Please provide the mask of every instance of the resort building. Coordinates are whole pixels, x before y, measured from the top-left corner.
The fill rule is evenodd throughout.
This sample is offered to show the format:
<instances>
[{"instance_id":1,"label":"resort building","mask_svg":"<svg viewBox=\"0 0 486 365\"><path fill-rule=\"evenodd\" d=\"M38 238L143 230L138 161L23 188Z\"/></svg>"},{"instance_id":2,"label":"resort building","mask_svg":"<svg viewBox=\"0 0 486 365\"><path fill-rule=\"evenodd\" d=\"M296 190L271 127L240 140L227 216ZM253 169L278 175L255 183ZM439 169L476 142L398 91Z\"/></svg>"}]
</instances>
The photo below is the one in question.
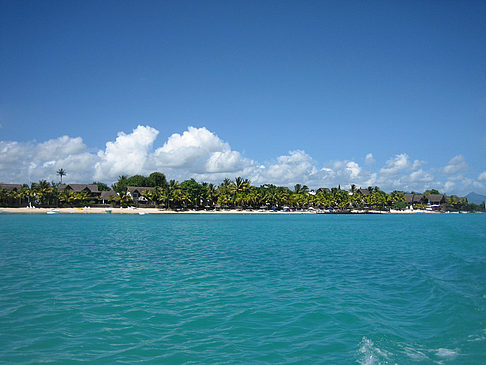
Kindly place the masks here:
<instances>
[{"instance_id":1,"label":"resort building","mask_svg":"<svg viewBox=\"0 0 486 365\"><path fill-rule=\"evenodd\" d=\"M12 184L0 183L0 188L9 191L19 191L22 187L22 185L20 184Z\"/></svg>"},{"instance_id":2,"label":"resort building","mask_svg":"<svg viewBox=\"0 0 486 365\"><path fill-rule=\"evenodd\" d=\"M404 193L406 203L411 205L420 204L426 204L427 202L426 198L425 198L424 194L420 194L406 193L405 195Z\"/></svg>"},{"instance_id":3,"label":"resort building","mask_svg":"<svg viewBox=\"0 0 486 365\"><path fill-rule=\"evenodd\" d=\"M136 205L147 205L150 201L142 194L146 191L154 191L156 187L142 187L128 186L127 189L127 195L131 196Z\"/></svg>"},{"instance_id":4,"label":"resort building","mask_svg":"<svg viewBox=\"0 0 486 365\"><path fill-rule=\"evenodd\" d=\"M109 204L113 196L117 195L117 193L115 191L111 190L107 191L101 191L100 196L100 200L101 204Z\"/></svg>"},{"instance_id":5,"label":"resort building","mask_svg":"<svg viewBox=\"0 0 486 365\"><path fill-rule=\"evenodd\" d=\"M66 190L69 190L76 193L86 192L89 196L90 197L94 198L98 198L100 195L100 191L98 190L98 186L95 184L64 184L59 186L59 191L62 192Z\"/></svg>"}]
</instances>

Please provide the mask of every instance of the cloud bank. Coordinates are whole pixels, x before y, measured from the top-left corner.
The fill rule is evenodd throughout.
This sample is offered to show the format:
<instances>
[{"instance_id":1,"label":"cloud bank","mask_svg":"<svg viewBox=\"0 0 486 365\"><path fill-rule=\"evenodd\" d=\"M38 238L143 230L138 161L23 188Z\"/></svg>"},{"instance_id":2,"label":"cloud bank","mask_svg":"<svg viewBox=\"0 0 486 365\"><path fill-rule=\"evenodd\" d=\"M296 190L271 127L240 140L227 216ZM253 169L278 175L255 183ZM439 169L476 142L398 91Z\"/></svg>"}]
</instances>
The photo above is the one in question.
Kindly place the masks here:
<instances>
[{"instance_id":1,"label":"cloud bank","mask_svg":"<svg viewBox=\"0 0 486 365\"><path fill-rule=\"evenodd\" d=\"M426 161L412 160L405 152L389 158L382 167L377 167L372 153L365 154L361 161L344 160L328 162L322 166L303 150L289 151L287 155L278 156L274 160L261 163L245 157L239 152L232 150L229 144L204 127L198 128L190 127L181 134L173 133L158 149L154 147L160 132L153 127L139 125L130 133L119 132L115 140L106 142L104 150L90 151L81 138L64 136L41 143L8 141L0 141L0 181L11 183L29 183L44 179L57 182L56 171L61 167L69 173L64 179L71 183L99 181L110 183L117 180L120 175L148 174L154 171L164 172L171 179L183 180L191 177L197 180L219 183L223 178L239 176L250 179L254 185L266 183L289 186L299 183L308 185L312 188L355 185L364 187L378 185L384 190L423 191L430 188L435 188L448 193L456 192L463 193L473 190L485 192L486 171L473 178L465 176L468 166L463 155L453 156L443 167L425 169Z\"/></svg>"}]
</instances>

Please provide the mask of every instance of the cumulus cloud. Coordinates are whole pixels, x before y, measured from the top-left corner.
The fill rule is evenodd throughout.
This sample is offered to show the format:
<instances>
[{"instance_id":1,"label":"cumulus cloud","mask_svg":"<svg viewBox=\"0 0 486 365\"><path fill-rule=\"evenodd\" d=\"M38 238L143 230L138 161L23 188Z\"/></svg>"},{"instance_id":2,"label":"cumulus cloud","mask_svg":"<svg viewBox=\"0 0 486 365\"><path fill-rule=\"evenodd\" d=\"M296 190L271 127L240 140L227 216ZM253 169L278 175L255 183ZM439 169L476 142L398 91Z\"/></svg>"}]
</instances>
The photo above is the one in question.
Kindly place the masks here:
<instances>
[{"instance_id":1,"label":"cumulus cloud","mask_svg":"<svg viewBox=\"0 0 486 365\"><path fill-rule=\"evenodd\" d=\"M227 177L233 178L237 176L248 178L256 185L267 183L290 186L300 183L313 188L338 186L348 187L352 184L363 187L378 185L385 190L421 191L431 188L437 188L446 192L467 192L466 189L477 189L484 193L482 181L486 181L486 170L475 179L462 175L468 169L463 155L454 156L443 168L425 168L426 161L413 160L405 153L398 154L387 160L384 166L374 167L375 161L372 153L367 153L363 165L351 160L330 161L321 165L303 150L295 150L266 163L260 163L245 157L207 128L190 127L181 133L175 133L168 137L159 148L154 147L160 132L149 126L139 125L129 133L120 132L114 140L106 142L105 148L97 152L89 152L81 137L64 136L39 143L30 142L0 141L0 181L27 183L44 179L57 181L56 171L61 167L68 172L65 181L74 183L98 180L111 183L121 175L148 174L154 171L162 171L170 178L182 180L192 177L200 181L219 182Z\"/></svg>"},{"instance_id":2,"label":"cumulus cloud","mask_svg":"<svg viewBox=\"0 0 486 365\"><path fill-rule=\"evenodd\" d=\"M54 161L60 156L74 155L82 153L86 151L86 147L80 137L72 138L67 136L63 136L56 139L52 139L40 144L36 146L36 159L43 161Z\"/></svg>"},{"instance_id":3,"label":"cumulus cloud","mask_svg":"<svg viewBox=\"0 0 486 365\"><path fill-rule=\"evenodd\" d=\"M458 189L464 193L470 192L474 190L479 190L479 192L485 192L485 187L481 182L466 176L460 175L455 176L449 176L447 180L443 185L443 190L446 192L456 192L456 189ZM438 185L440 188L440 182Z\"/></svg>"},{"instance_id":4,"label":"cumulus cloud","mask_svg":"<svg viewBox=\"0 0 486 365\"><path fill-rule=\"evenodd\" d=\"M212 173L234 173L239 171L252 164L252 162L246 159L244 159L238 151L229 151L217 151L210 154L208 159L205 165L205 172Z\"/></svg>"},{"instance_id":5,"label":"cumulus cloud","mask_svg":"<svg viewBox=\"0 0 486 365\"><path fill-rule=\"evenodd\" d=\"M42 179L53 181L57 179L56 172L59 168L63 168L69 172L71 178L78 179L88 179L92 178L93 172L93 166L96 158L88 152L81 138L72 138L67 136L63 136L36 145L32 143L6 142L0 141L0 152L2 156L0 160L0 179L9 182L27 182L36 181Z\"/></svg>"},{"instance_id":6,"label":"cumulus cloud","mask_svg":"<svg viewBox=\"0 0 486 365\"><path fill-rule=\"evenodd\" d=\"M95 178L103 180L110 179L114 179L120 175L126 174L130 175L143 173L146 168L146 163L149 156L149 152L159 132L151 127L138 125L131 134L127 134L120 132L114 142L107 142L105 150L97 152L99 160L95 165Z\"/></svg>"},{"instance_id":7,"label":"cumulus cloud","mask_svg":"<svg viewBox=\"0 0 486 365\"><path fill-rule=\"evenodd\" d=\"M457 155L449 161L449 163L443 168L443 172L448 175L455 174L459 172L464 171L467 169L467 164L463 156L461 155Z\"/></svg>"},{"instance_id":8,"label":"cumulus cloud","mask_svg":"<svg viewBox=\"0 0 486 365\"><path fill-rule=\"evenodd\" d=\"M433 176L429 173L423 170L424 169L418 169L420 170L414 171L408 176L409 181L412 183L423 182L430 182L434 180Z\"/></svg>"},{"instance_id":9,"label":"cumulus cloud","mask_svg":"<svg viewBox=\"0 0 486 365\"><path fill-rule=\"evenodd\" d=\"M456 186L456 184L454 182L450 181L446 181L446 183L444 185L444 189L443 189L445 193L449 193L449 192L453 191L453 190Z\"/></svg>"},{"instance_id":10,"label":"cumulus cloud","mask_svg":"<svg viewBox=\"0 0 486 365\"><path fill-rule=\"evenodd\" d=\"M347 185L355 184L361 186L366 186L374 184L376 176L362 169L359 164L353 161L348 161L336 161L332 162L325 167L321 169L322 175L321 181L328 187L338 185L349 186Z\"/></svg>"},{"instance_id":11,"label":"cumulus cloud","mask_svg":"<svg viewBox=\"0 0 486 365\"><path fill-rule=\"evenodd\" d=\"M315 175L318 171L312 158L302 150L296 150L294 151L290 151L288 155L283 155L277 158L276 162L261 166L254 171L256 176L252 177L254 181L260 183L269 183L279 185L286 185L291 186L298 183L310 185L315 179Z\"/></svg>"},{"instance_id":12,"label":"cumulus cloud","mask_svg":"<svg viewBox=\"0 0 486 365\"><path fill-rule=\"evenodd\" d=\"M405 169L409 168L410 164L409 160L409 156L407 154L403 153L404 154L399 154L395 156L387 161L385 167L383 167L380 171L381 174L391 176L396 175L401 171Z\"/></svg>"},{"instance_id":13,"label":"cumulus cloud","mask_svg":"<svg viewBox=\"0 0 486 365\"><path fill-rule=\"evenodd\" d=\"M170 136L167 142L160 148L155 151L154 157L157 165L163 167L190 167L202 159L206 158L215 152L225 153L230 151L230 146L204 127L200 128L190 127L182 135L176 133ZM234 159L235 155L228 154Z\"/></svg>"}]
</instances>

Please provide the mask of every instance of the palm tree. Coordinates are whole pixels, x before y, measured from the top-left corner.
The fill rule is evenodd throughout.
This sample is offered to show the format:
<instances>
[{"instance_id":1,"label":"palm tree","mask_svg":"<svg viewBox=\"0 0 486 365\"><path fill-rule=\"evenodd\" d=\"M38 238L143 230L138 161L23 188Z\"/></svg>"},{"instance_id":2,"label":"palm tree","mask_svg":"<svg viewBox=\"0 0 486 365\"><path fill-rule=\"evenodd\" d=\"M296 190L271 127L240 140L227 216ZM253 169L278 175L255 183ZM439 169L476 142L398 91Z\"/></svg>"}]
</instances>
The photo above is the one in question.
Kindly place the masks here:
<instances>
[{"instance_id":1,"label":"palm tree","mask_svg":"<svg viewBox=\"0 0 486 365\"><path fill-rule=\"evenodd\" d=\"M294 193L297 194L304 194L308 193L309 189L306 185L296 184L294 188Z\"/></svg>"},{"instance_id":2,"label":"palm tree","mask_svg":"<svg viewBox=\"0 0 486 365\"><path fill-rule=\"evenodd\" d=\"M212 207L217 200L217 190L214 184L210 183L203 182L201 185L203 186L204 192L204 201L206 206Z\"/></svg>"},{"instance_id":3,"label":"palm tree","mask_svg":"<svg viewBox=\"0 0 486 365\"><path fill-rule=\"evenodd\" d=\"M147 189L143 191L141 195L145 198L148 200L146 201L152 202L155 208L155 206L157 198L157 193L155 189L153 190Z\"/></svg>"},{"instance_id":4,"label":"palm tree","mask_svg":"<svg viewBox=\"0 0 486 365\"><path fill-rule=\"evenodd\" d=\"M174 199L176 190L180 190L179 185L179 183L175 180L170 180L167 186L164 190L164 197L166 201L166 205L167 209L170 209L170 202L176 200Z\"/></svg>"},{"instance_id":5,"label":"palm tree","mask_svg":"<svg viewBox=\"0 0 486 365\"><path fill-rule=\"evenodd\" d=\"M59 168L61 169L57 170L57 175L61 176L60 177L60 184L62 184L62 177L68 174L66 172L63 168Z\"/></svg>"},{"instance_id":6,"label":"palm tree","mask_svg":"<svg viewBox=\"0 0 486 365\"><path fill-rule=\"evenodd\" d=\"M59 193L59 201L63 204L67 204L72 202L72 191L68 189L66 189Z\"/></svg>"},{"instance_id":7,"label":"palm tree","mask_svg":"<svg viewBox=\"0 0 486 365\"><path fill-rule=\"evenodd\" d=\"M238 193L242 193L246 192L249 188L251 184L250 180L241 178L242 177L237 177L236 176L234 184L232 181L230 188L231 186L231 189L234 194Z\"/></svg>"},{"instance_id":8,"label":"palm tree","mask_svg":"<svg viewBox=\"0 0 486 365\"><path fill-rule=\"evenodd\" d=\"M35 198L39 203L48 205L57 198L57 189L45 180L41 180L37 183L32 183L31 188L35 196Z\"/></svg>"}]
</instances>

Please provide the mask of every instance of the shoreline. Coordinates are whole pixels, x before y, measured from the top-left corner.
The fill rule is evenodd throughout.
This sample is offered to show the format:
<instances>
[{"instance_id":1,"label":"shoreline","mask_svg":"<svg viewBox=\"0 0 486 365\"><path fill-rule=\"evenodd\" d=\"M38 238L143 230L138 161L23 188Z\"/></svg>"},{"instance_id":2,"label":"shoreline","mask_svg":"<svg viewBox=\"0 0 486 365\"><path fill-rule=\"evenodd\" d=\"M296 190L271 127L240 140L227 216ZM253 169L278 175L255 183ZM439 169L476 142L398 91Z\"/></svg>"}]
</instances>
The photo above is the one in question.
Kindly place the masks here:
<instances>
[{"instance_id":1,"label":"shoreline","mask_svg":"<svg viewBox=\"0 0 486 365\"><path fill-rule=\"evenodd\" d=\"M222 210L218 211L192 210L181 211L167 210L161 210L157 208L93 208L89 207L79 208L36 208L21 207L17 208L0 208L0 213L27 214L46 214L51 211L55 211L61 214L127 214L136 215L159 214L290 214L294 215L313 214L327 214L331 215L342 214L354 215L377 214L417 214L421 213L434 214L441 214L441 212L421 210L412 210L399 211L395 210L389 211L376 211L372 210L366 211L359 211L355 210L341 213L335 212L309 211L277 211L255 210Z\"/></svg>"}]
</instances>

